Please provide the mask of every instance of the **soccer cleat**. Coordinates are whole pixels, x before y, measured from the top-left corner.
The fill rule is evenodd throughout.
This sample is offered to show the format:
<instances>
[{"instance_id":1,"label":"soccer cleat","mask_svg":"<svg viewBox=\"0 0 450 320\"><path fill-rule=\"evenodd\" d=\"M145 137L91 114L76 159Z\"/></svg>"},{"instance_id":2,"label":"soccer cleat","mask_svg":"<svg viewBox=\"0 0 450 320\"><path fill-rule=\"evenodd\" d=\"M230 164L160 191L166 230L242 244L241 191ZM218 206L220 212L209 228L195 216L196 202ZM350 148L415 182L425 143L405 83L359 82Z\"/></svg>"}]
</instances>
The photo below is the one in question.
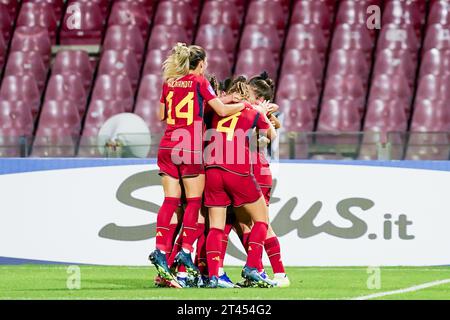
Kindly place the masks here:
<instances>
[{"instance_id":1,"label":"soccer cleat","mask_svg":"<svg viewBox=\"0 0 450 320\"><path fill-rule=\"evenodd\" d=\"M224 274L219 277L218 279L218 283L220 287L225 288L233 288L237 287L229 278L225 272Z\"/></svg>"},{"instance_id":2,"label":"soccer cleat","mask_svg":"<svg viewBox=\"0 0 450 320\"><path fill-rule=\"evenodd\" d=\"M180 265L184 265L189 275L195 278L197 278L198 277L200 273L198 268L197 267L193 262L190 253L187 253L182 250L176 255L174 262L174 264L178 266Z\"/></svg>"},{"instance_id":3,"label":"soccer cleat","mask_svg":"<svg viewBox=\"0 0 450 320\"><path fill-rule=\"evenodd\" d=\"M268 277L264 269L263 271L259 273L263 279L268 279Z\"/></svg>"},{"instance_id":4,"label":"soccer cleat","mask_svg":"<svg viewBox=\"0 0 450 320\"><path fill-rule=\"evenodd\" d=\"M209 282L209 277L206 275L202 275L198 277L197 286L199 288L206 288Z\"/></svg>"},{"instance_id":5,"label":"soccer cleat","mask_svg":"<svg viewBox=\"0 0 450 320\"><path fill-rule=\"evenodd\" d=\"M177 277L177 281L183 289L184 288L189 288L190 286L188 282L188 278L186 277Z\"/></svg>"},{"instance_id":6,"label":"soccer cleat","mask_svg":"<svg viewBox=\"0 0 450 320\"><path fill-rule=\"evenodd\" d=\"M214 276L212 276L209 280L207 286L206 284L206 288L218 288L218 277Z\"/></svg>"},{"instance_id":7,"label":"soccer cleat","mask_svg":"<svg viewBox=\"0 0 450 320\"><path fill-rule=\"evenodd\" d=\"M166 281L168 285L172 287L181 288L181 286L177 283L172 274L167 264L166 257L160 250L157 249L151 253L149 257L149 259L154 266L156 267L158 274L160 278Z\"/></svg>"},{"instance_id":8,"label":"soccer cleat","mask_svg":"<svg viewBox=\"0 0 450 320\"><path fill-rule=\"evenodd\" d=\"M290 285L290 281L286 274L275 274L273 280L272 280L276 285L278 287L289 287Z\"/></svg>"},{"instance_id":9,"label":"soccer cleat","mask_svg":"<svg viewBox=\"0 0 450 320\"><path fill-rule=\"evenodd\" d=\"M265 279L259 274L257 269L246 266L243 269L241 274L243 278L249 280L251 284L261 288L270 288L275 286L275 285L271 280L267 279Z\"/></svg>"}]
</instances>

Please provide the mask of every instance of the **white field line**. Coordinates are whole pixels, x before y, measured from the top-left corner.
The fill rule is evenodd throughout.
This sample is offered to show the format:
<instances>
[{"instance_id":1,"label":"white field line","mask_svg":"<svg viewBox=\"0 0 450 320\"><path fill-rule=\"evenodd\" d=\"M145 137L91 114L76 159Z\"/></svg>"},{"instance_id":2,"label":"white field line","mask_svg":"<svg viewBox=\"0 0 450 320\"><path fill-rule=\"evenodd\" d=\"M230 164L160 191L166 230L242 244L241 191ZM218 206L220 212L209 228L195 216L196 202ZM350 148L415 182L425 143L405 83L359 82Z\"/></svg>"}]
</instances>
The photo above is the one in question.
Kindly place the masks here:
<instances>
[{"instance_id":1,"label":"white field line","mask_svg":"<svg viewBox=\"0 0 450 320\"><path fill-rule=\"evenodd\" d=\"M386 296L400 294L418 291L424 289L449 283L450 283L450 279L445 279L443 280L435 281L422 284L402 289L392 291L382 292L374 294L352 298L352 300L366 300L373 299Z\"/></svg>"}]
</instances>

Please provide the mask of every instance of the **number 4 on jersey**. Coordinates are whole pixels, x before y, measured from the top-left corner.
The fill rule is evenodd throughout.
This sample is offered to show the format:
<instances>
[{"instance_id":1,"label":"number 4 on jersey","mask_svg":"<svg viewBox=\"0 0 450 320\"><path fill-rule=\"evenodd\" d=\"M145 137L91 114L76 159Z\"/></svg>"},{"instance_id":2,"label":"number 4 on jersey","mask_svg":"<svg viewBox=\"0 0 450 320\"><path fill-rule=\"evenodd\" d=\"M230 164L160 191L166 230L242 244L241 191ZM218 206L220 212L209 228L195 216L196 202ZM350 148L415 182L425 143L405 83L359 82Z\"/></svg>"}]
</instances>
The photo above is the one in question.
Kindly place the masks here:
<instances>
[{"instance_id":1,"label":"number 4 on jersey","mask_svg":"<svg viewBox=\"0 0 450 320\"><path fill-rule=\"evenodd\" d=\"M239 113L234 114L219 121L217 125L217 131L219 132L226 133L227 135L227 139L228 141L232 141L233 139L235 128L239 119L239 117L241 114L241 112L237 112ZM230 122L229 126L225 126L226 122L227 123Z\"/></svg>"}]
</instances>

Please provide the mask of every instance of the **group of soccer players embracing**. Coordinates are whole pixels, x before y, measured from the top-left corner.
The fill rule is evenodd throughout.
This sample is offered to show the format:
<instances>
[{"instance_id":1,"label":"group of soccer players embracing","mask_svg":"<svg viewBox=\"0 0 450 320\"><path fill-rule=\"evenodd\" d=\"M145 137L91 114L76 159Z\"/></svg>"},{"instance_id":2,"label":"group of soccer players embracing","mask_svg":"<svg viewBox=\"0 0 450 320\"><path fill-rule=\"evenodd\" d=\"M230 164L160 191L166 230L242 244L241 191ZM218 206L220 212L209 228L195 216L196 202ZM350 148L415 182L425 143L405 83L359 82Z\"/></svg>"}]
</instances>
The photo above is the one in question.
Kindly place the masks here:
<instances>
[{"instance_id":1,"label":"group of soccer players embracing","mask_svg":"<svg viewBox=\"0 0 450 320\"><path fill-rule=\"evenodd\" d=\"M188 46L178 43L173 49L163 65L164 81L160 103L160 119L168 124L159 146L158 163L165 197L157 217L156 249L150 254L149 259L156 267L158 274L154 281L158 285L178 288L191 287L224 288L290 286L281 259L280 244L269 223L269 205L272 182L269 164L264 155L264 147L276 137L280 123L274 115L278 107L272 103L274 89L272 81L265 72L248 80L243 76L219 82L214 77L206 78L207 59L205 50L198 46ZM225 273L223 263L231 229L237 233L247 253L247 260L241 274L243 279L235 285ZM263 268L262 257L264 249L268 255L274 275L270 280ZM194 242L197 242L194 262L192 258Z\"/></svg>"}]
</instances>

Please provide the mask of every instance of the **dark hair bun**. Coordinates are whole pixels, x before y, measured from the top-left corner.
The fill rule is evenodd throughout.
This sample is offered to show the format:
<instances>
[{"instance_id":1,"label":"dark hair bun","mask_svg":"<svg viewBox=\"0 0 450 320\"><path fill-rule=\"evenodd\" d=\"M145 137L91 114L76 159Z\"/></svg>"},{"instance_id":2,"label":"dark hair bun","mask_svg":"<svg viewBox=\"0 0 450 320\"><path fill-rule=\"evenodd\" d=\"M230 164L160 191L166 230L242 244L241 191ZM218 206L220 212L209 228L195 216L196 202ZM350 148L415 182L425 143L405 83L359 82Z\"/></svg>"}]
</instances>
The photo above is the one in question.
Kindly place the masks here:
<instances>
[{"instance_id":1,"label":"dark hair bun","mask_svg":"<svg viewBox=\"0 0 450 320\"><path fill-rule=\"evenodd\" d=\"M261 80L265 80L269 79L269 73L268 75L267 71L263 71L260 75L259 77Z\"/></svg>"}]
</instances>

